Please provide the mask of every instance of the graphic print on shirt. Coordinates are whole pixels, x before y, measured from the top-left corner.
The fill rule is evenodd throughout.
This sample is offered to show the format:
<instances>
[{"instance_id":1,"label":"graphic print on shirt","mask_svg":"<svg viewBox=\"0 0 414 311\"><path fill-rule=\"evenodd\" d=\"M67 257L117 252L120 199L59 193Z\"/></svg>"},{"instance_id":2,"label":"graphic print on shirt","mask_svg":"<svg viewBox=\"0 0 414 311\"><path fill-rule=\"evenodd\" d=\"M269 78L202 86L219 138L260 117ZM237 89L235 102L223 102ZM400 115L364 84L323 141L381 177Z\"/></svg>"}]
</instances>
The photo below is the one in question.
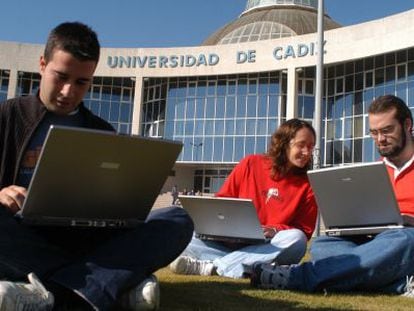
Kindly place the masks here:
<instances>
[{"instance_id":1,"label":"graphic print on shirt","mask_svg":"<svg viewBox=\"0 0 414 311\"><path fill-rule=\"evenodd\" d=\"M265 200L266 204L267 204L271 198L278 199L279 199L279 192L278 188L269 188L266 194L266 202Z\"/></svg>"}]
</instances>

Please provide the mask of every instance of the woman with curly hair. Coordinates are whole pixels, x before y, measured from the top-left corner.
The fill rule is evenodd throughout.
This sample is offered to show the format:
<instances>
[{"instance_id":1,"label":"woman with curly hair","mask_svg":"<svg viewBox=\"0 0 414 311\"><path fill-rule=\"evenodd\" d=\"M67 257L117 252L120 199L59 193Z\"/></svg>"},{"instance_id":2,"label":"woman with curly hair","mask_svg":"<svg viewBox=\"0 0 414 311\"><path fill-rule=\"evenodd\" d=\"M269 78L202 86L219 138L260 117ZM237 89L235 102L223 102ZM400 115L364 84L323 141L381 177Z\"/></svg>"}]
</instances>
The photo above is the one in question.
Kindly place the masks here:
<instances>
[{"instance_id":1,"label":"woman with curly hair","mask_svg":"<svg viewBox=\"0 0 414 311\"><path fill-rule=\"evenodd\" d=\"M315 226L317 211L316 203L306 173L312 163L312 154L316 138L315 131L309 123L298 119L291 119L282 124L272 135L269 149L267 153L247 156L235 167L216 196L252 199L263 228L263 233L267 242L251 245L202 240L194 237L186 249L170 266L172 271L179 274L218 275L235 278L246 277L250 275L253 264L277 262L279 264L291 264L298 263L305 254L307 241L313 233Z\"/></svg>"}]
</instances>

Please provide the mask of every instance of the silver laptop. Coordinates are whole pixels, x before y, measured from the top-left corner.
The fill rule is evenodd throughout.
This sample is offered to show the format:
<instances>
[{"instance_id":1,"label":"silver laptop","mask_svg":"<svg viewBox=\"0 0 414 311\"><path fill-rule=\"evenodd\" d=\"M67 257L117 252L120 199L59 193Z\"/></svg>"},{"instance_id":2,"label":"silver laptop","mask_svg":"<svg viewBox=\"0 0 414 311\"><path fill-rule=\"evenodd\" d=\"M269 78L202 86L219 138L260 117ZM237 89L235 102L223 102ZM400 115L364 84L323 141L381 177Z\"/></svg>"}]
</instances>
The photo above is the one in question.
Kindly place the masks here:
<instances>
[{"instance_id":1,"label":"silver laptop","mask_svg":"<svg viewBox=\"0 0 414 311\"><path fill-rule=\"evenodd\" d=\"M332 236L361 235L367 235L376 234L391 228L402 228L404 224L387 170L383 162L375 162L371 163L359 164L321 169L308 171L308 176L315 195L317 204L319 208L325 227L326 234Z\"/></svg>"},{"instance_id":2,"label":"silver laptop","mask_svg":"<svg viewBox=\"0 0 414 311\"><path fill-rule=\"evenodd\" d=\"M22 221L27 224L38 225L105 227L133 227L143 222L146 218L173 167L182 147L181 143L157 139L152 139L128 135L121 135L110 132L58 126L52 126L49 131L32 179L28 189L28 194L21 212Z\"/></svg>"},{"instance_id":3,"label":"silver laptop","mask_svg":"<svg viewBox=\"0 0 414 311\"><path fill-rule=\"evenodd\" d=\"M189 214L193 220L195 228L195 234L198 238L206 240L213 240L240 243L252 244L265 242L262 228L257 216L256 210L251 199L244 199L221 197L198 196L186 195L180 195L179 200L184 208Z\"/></svg>"}]
</instances>

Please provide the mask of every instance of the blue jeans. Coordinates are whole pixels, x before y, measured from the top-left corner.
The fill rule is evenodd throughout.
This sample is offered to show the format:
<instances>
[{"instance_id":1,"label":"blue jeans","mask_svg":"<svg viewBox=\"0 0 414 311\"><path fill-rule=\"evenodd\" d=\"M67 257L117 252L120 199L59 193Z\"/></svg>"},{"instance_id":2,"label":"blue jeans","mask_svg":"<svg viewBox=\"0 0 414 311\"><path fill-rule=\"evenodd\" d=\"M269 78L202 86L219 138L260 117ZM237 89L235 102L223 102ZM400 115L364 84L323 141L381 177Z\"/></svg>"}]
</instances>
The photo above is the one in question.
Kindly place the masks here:
<instances>
[{"instance_id":1,"label":"blue jeans","mask_svg":"<svg viewBox=\"0 0 414 311\"><path fill-rule=\"evenodd\" d=\"M58 284L75 292L87 301L97 310L106 310L113 307L120 295L130 288L140 283L151 274L160 268L166 266L182 252L192 238L193 224L190 218L182 208L172 207L151 211L145 223L134 229L68 228L29 227L18 223L4 208L0 208L0 279L6 279L14 281L27 281L27 273L35 272L45 284Z\"/></svg>"},{"instance_id":2,"label":"blue jeans","mask_svg":"<svg viewBox=\"0 0 414 311\"><path fill-rule=\"evenodd\" d=\"M301 230L294 229L280 231L267 243L244 246L237 249L216 241L200 240L194 236L189 245L182 254L200 260L211 260L216 268L219 275L234 278L241 278L246 274L250 274L253 263L268 263L276 261L280 264L289 264L298 263L304 255L306 251L306 247L307 239L305 235Z\"/></svg>"},{"instance_id":3,"label":"blue jeans","mask_svg":"<svg viewBox=\"0 0 414 311\"><path fill-rule=\"evenodd\" d=\"M293 289L312 292L320 290L343 291L359 290L370 291L380 291L386 293L403 293L406 282L406 276L414 275L414 228L404 228L384 231L372 238L364 237L345 238L335 237L321 237L315 240L311 248L312 261L292 267L287 286L289 289Z\"/></svg>"}]
</instances>

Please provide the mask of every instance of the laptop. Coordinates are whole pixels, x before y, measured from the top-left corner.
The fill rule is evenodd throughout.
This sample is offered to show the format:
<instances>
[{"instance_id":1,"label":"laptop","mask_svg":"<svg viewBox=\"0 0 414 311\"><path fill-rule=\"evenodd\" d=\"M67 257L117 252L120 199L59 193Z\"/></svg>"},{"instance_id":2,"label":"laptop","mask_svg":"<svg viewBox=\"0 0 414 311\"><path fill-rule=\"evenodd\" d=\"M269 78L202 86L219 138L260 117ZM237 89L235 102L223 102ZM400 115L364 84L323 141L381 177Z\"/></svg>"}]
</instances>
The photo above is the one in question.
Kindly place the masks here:
<instances>
[{"instance_id":1,"label":"laptop","mask_svg":"<svg viewBox=\"0 0 414 311\"><path fill-rule=\"evenodd\" d=\"M251 244L262 243L266 241L263 234L263 230L257 216L256 210L251 199L247 199L220 197L186 195L180 195L179 200L183 208L186 210L193 220L195 229L195 236L203 240L210 240L227 242Z\"/></svg>"},{"instance_id":2,"label":"laptop","mask_svg":"<svg viewBox=\"0 0 414 311\"><path fill-rule=\"evenodd\" d=\"M316 201L324 223L326 235L331 236L364 235L373 235L392 228L403 228L404 224L390 179L383 161L338 167L334 167L308 171L308 176L315 195Z\"/></svg>"},{"instance_id":3,"label":"laptop","mask_svg":"<svg viewBox=\"0 0 414 311\"><path fill-rule=\"evenodd\" d=\"M35 169L21 213L23 223L35 225L73 226L96 227L135 227L145 220L173 167L182 147L182 143L166 140L145 138L137 136L116 134L111 132L79 128L56 126L51 126L48 133Z\"/></svg>"}]
</instances>

